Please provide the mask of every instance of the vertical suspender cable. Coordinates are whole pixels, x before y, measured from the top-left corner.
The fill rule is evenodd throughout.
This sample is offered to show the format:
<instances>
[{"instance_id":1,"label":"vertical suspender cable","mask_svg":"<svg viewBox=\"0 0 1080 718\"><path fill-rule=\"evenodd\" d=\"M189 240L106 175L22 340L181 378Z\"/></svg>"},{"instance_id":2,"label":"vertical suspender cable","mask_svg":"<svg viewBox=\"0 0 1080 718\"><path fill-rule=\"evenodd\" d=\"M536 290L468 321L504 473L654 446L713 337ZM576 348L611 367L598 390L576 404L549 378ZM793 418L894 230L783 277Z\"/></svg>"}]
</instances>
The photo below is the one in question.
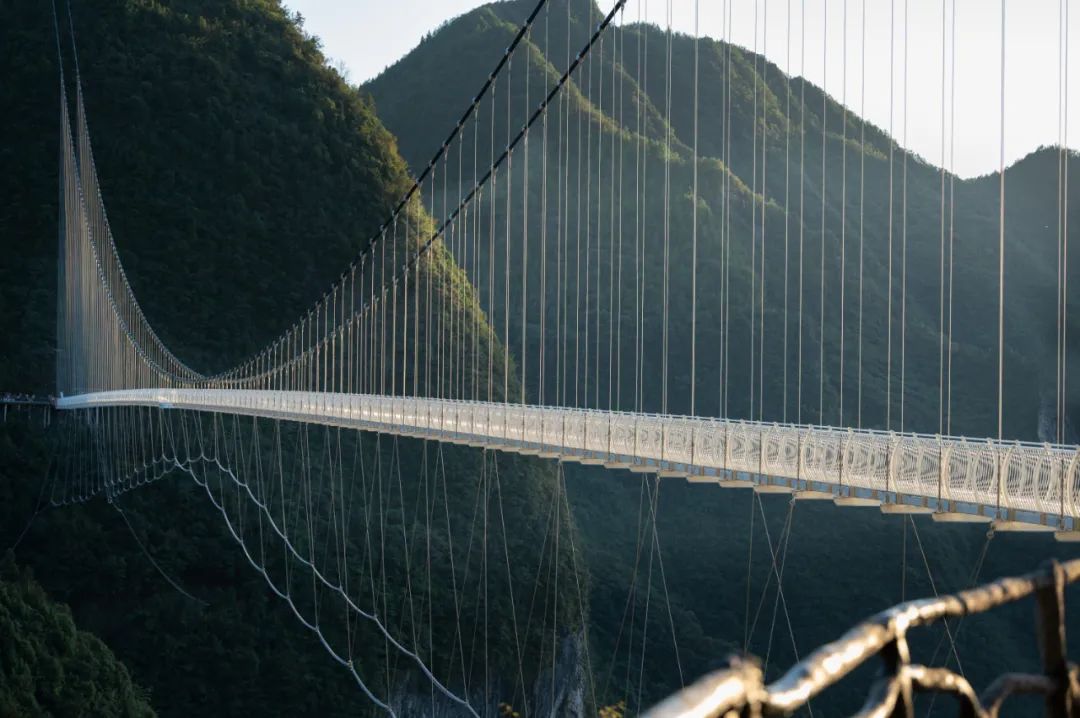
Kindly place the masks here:
<instances>
[{"instance_id":1,"label":"vertical suspender cable","mask_svg":"<svg viewBox=\"0 0 1080 718\"><path fill-rule=\"evenodd\" d=\"M784 202L784 264L783 287L783 329L782 352L783 367L782 376L782 403L781 418L783 422L787 423L788 401L788 373L789 365L788 352L789 330L788 318L789 308L789 245L790 225L789 218L790 196L790 160L791 138L791 76L791 0L787 0L786 23L785 98L785 179Z\"/></svg>"},{"instance_id":2,"label":"vertical suspender cable","mask_svg":"<svg viewBox=\"0 0 1080 718\"><path fill-rule=\"evenodd\" d=\"M1067 1L1065 5L1064 74L1064 91L1063 146L1065 150L1063 193L1062 270L1062 360L1061 383L1062 405L1061 436L1058 443L1066 442L1065 427L1068 418L1067 403L1068 317L1068 235L1069 176L1070 156L1068 145L1069 114L1068 110L1069 94L1069 6Z\"/></svg>"},{"instance_id":3,"label":"vertical suspender cable","mask_svg":"<svg viewBox=\"0 0 1080 718\"><path fill-rule=\"evenodd\" d=\"M491 176L488 247L488 332L487 355L487 401L492 402L494 398L494 377L493 373L495 346L495 296L494 292L495 280L495 260L496 205L498 180L498 171L496 167ZM492 86L491 101L489 148L491 158L495 157L496 96L497 84Z\"/></svg>"},{"instance_id":4,"label":"vertical suspender cable","mask_svg":"<svg viewBox=\"0 0 1080 718\"><path fill-rule=\"evenodd\" d=\"M465 316L465 297L463 292L453 291L451 297L450 338L450 369L451 385L454 398L464 398L460 381L464 342L463 324ZM455 265L467 276L468 245L470 232L468 219L469 205L462 207L464 156L464 133L458 133L457 180L458 196L455 206L463 209L453 218L458 249Z\"/></svg>"},{"instance_id":5,"label":"vertical suspender cable","mask_svg":"<svg viewBox=\"0 0 1080 718\"><path fill-rule=\"evenodd\" d=\"M482 210L484 203L483 187L477 193L474 205L473 246L473 278L472 283L475 299L473 318L471 325L473 351L472 352L472 386L471 397L473 401L479 400L480 369L479 340L484 318L481 311L482 291L481 274ZM480 129L480 111L473 114L473 186L478 187Z\"/></svg>"},{"instance_id":6,"label":"vertical suspender cable","mask_svg":"<svg viewBox=\"0 0 1080 718\"><path fill-rule=\"evenodd\" d=\"M892 302L893 292L892 288L893 272L893 215L894 203L893 180L893 161L895 145L894 116L894 92L895 24L895 0L890 0L890 53L889 74L889 134L888 233L887 249L888 253L887 266L888 271L887 292L886 391L886 413L885 423L886 429L891 430L892 387Z\"/></svg>"},{"instance_id":7,"label":"vertical suspender cable","mask_svg":"<svg viewBox=\"0 0 1080 718\"><path fill-rule=\"evenodd\" d=\"M448 391L445 372L446 339L445 334L446 330L445 326L447 316L446 305L451 292L450 277L449 272L442 272L440 278L439 304L437 309L438 341L437 345L436 366L438 393L439 399L449 399L450 395ZM442 196L441 211L438 215L433 212L432 216L446 217L448 177L448 154L444 154L442 162ZM437 189L437 172L433 184L433 208ZM445 251L450 254L445 233L442 238ZM492 101L496 98L495 87L492 87ZM448 226L447 230L452 230L452 226Z\"/></svg>"},{"instance_id":8,"label":"vertical suspender cable","mask_svg":"<svg viewBox=\"0 0 1080 718\"><path fill-rule=\"evenodd\" d=\"M647 183L647 158L648 144L643 133L641 140L640 148L641 176L639 205L642 213L641 224L640 273L639 281L641 289L641 304L639 320L641 342L639 348L639 392L641 404L638 411L645 411L645 341L646 276L648 265L646 261L647 229L645 200ZM643 30L639 38L642 48L642 102L641 109L643 126L646 122L645 111L645 103L648 96L648 44ZM645 14L648 15L648 0L645 4Z\"/></svg>"},{"instance_id":9,"label":"vertical suspender cable","mask_svg":"<svg viewBox=\"0 0 1080 718\"><path fill-rule=\"evenodd\" d=\"M507 159L506 182L506 236L504 252L504 288L503 297L504 301L503 312L504 323L503 348L503 388L502 401L508 403L510 399L509 392L509 348L511 344L509 331L510 301L511 232L513 159L510 143L512 130L511 115L513 55L512 53L508 62L507 93L507 149L509 153Z\"/></svg>"},{"instance_id":10,"label":"vertical suspender cable","mask_svg":"<svg viewBox=\"0 0 1080 718\"><path fill-rule=\"evenodd\" d=\"M1063 221L1063 170L1067 155L1062 137L1063 95L1063 56L1064 44L1063 40L1066 29L1064 23L1064 0L1059 0L1058 37L1059 42L1058 65L1058 133L1057 200L1057 242L1056 251L1057 273L1056 339L1055 412L1055 438L1058 443L1062 443L1063 397L1061 388L1062 370L1062 351L1063 267L1062 259L1063 239L1062 235Z\"/></svg>"},{"instance_id":11,"label":"vertical suspender cable","mask_svg":"<svg viewBox=\"0 0 1080 718\"><path fill-rule=\"evenodd\" d=\"M720 180L720 214L719 241L720 263L718 301L719 323L719 343L717 378L717 416L725 417L724 397L726 388L726 321L725 317L726 307L725 295L726 289L726 210L725 206L726 198L727 178L729 171L728 161L726 153L726 103L727 43L727 30L728 0L721 0L720 48L720 100L721 104L720 117L720 157L723 170Z\"/></svg>"},{"instance_id":12,"label":"vertical suspender cable","mask_svg":"<svg viewBox=\"0 0 1080 718\"><path fill-rule=\"evenodd\" d=\"M425 367L424 394L428 397L436 397L437 395L433 388L432 379L432 351L434 340L434 320L433 316L434 308L433 293L434 289L434 270L435 266L433 258L429 253L426 257L427 272L425 293L425 341L424 345ZM431 180L431 206L434 207L434 173ZM423 205L422 194L418 204Z\"/></svg>"},{"instance_id":13,"label":"vertical suspender cable","mask_svg":"<svg viewBox=\"0 0 1080 718\"><path fill-rule=\"evenodd\" d=\"M574 407L582 407L581 389L582 379L581 361L582 357L581 346L581 283L582 265L581 248L582 218L581 214L582 204L582 163L584 155L582 142L585 131L582 124L586 119L583 112L578 112L576 136L577 143L576 162L575 218L574 291ZM582 95L588 97L588 77L584 70L579 70L579 89L583 86ZM586 172L591 168L587 158L585 162ZM591 123L589 127L591 141Z\"/></svg>"},{"instance_id":14,"label":"vertical suspender cable","mask_svg":"<svg viewBox=\"0 0 1080 718\"><path fill-rule=\"evenodd\" d=\"M956 45L955 37L956 31L956 12L957 0L953 0L951 16L950 43L950 68L949 155L949 204L948 295L947 341L946 386L945 433L951 435L952 356L953 314L954 243L955 191L955 173L954 169L955 149L955 96L956 92L955 71Z\"/></svg>"},{"instance_id":15,"label":"vertical suspender cable","mask_svg":"<svg viewBox=\"0 0 1080 718\"><path fill-rule=\"evenodd\" d=\"M723 130L721 145L724 162L724 172L721 188L722 195L721 246L722 265L721 282L721 352L720 403L719 412L722 417L728 417L729 338L730 334L729 317L730 244L729 193L731 172L730 159L730 97L731 63L731 26L732 4L731 0L724 0L723 32L725 40L723 51L724 66L722 102L723 106Z\"/></svg>"},{"instance_id":16,"label":"vertical suspender cable","mask_svg":"<svg viewBox=\"0 0 1080 718\"><path fill-rule=\"evenodd\" d=\"M848 115L847 92L847 70L848 48L847 43L848 31L848 0L843 1L842 65L842 142L841 205L840 306L839 367L839 387L838 391L839 403L839 419L838 426L844 426L845 319L846 259L846 219L847 197L847 125Z\"/></svg>"},{"instance_id":17,"label":"vertical suspender cable","mask_svg":"<svg viewBox=\"0 0 1080 718\"><path fill-rule=\"evenodd\" d=\"M615 383L614 410L621 410L622 380L622 315L623 303L622 299L623 281L623 219L625 212L623 203L624 163L624 109L625 79L620 78L619 87L618 116L618 139L619 143L618 162L618 222L617 243L618 269L616 307L615 315L617 319L615 343ZM625 36L625 4L620 10L620 22L616 29L618 40L618 66L621 72L625 72L624 58ZM613 59L613 76L615 71Z\"/></svg>"},{"instance_id":18,"label":"vertical suspender cable","mask_svg":"<svg viewBox=\"0 0 1080 718\"><path fill-rule=\"evenodd\" d=\"M766 244L765 223L767 200L766 169L766 148L768 119L767 114L767 73L768 65L767 54L768 0L764 0L763 8L762 55L762 94L761 101L762 111L761 172L762 176L761 189L761 252L759 297L758 378L758 399L759 403L758 420L764 420L764 354L766 257L765 250Z\"/></svg>"},{"instance_id":19,"label":"vertical suspender cable","mask_svg":"<svg viewBox=\"0 0 1080 718\"><path fill-rule=\"evenodd\" d=\"M757 181L758 159L757 143L758 131L758 63L760 55L758 51L760 0L754 0L754 21L753 78L752 154L751 213L751 278L749 330L749 404L747 418L752 420L755 415L755 401L757 384L756 377L757 364L756 360L757 306L757 281L758 269L757 246L757 215L758 185Z\"/></svg>"},{"instance_id":20,"label":"vertical suspender cable","mask_svg":"<svg viewBox=\"0 0 1080 718\"><path fill-rule=\"evenodd\" d=\"M1005 86L1006 0L1001 0L1001 48L1000 81L1000 124L999 233L998 257L999 261L998 322L997 421L997 439L1003 439L1003 376L1004 298L1005 199Z\"/></svg>"},{"instance_id":21,"label":"vertical suspender cable","mask_svg":"<svg viewBox=\"0 0 1080 718\"><path fill-rule=\"evenodd\" d=\"M939 385L938 408L938 434L942 434L944 418L944 335L945 247L945 196L946 160L945 156L946 86L946 37L947 25L946 20L947 0L942 0L941 69L941 142L940 149L941 153L940 192L940 244L939 267Z\"/></svg>"},{"instance_id":22,"label":"vertical suspender cable","mask_svg":"<svg viewBox=\"0 0 1080 718\"><path fill-rule=\"evenodd\" d=\"M637 95L636 112L637 138L635 150L635 350L635 410L639 412L644 408L643 374L644 368L644 275L645 219L646 213L643 203L645 184L645 166L644 157L646 146L643 132L645 92L643 91ZM637 59L636 68L638 85L643 88L647 88L647 46L643 21L643 9L641 0L637 4L638 15L637 50ZM644 10L647 15L647 1Z\"/></svg>"},{"instance_id":23,"label":"vertical suspender cable","mask_svg":"<svg viewBox=\"0 0 1080 718\"><path fill-rule=\"evenodd\" d=\"M604 263L602 258L603 228L604 191L603 166L604 129L602 124L597 127L596 216L596 263L595 287L594 356L594 408L601 408L600 398L601 394L601 347L602 285ZM599 77L598 90L599 97L598 104L601 116L603 116L604 88L605 73L603 63L603 51L604 39L602 35L599 45L599 56L597 73ZM614 117L613 108L609 108L610 115ZM609 277L611 266L608 261ZM610 323L610 306L608 315Z\"/></svg>"},{"instance_id":24,"label":"vertical suspender cable","mask_svg":"<svg viewBox=\"0 0 1080 718\"><path fill-rule=\"evenodd\" d=\"M640 206L641 200L641 151L642 139L641 130L643 93L636 93L635 97L634 194L634 250L635 254L634 267L634 411L641 411L640 347L641 343L641 257L642 211ZM638 0L637 5L636 60L635 71L637 84L640 88L644 80L642 72L642 57L644 45L642 19L642 2Z\"/></svg>"},{"instance_id":25,"label":"vertical suspender cable","mask_svg":"<svg viewBox=\"0 0 1080 718\"><path fill-rule=\"evenodd\" d=\"M819 407L818 422L824 425L824 386L825 366L824 362L825 326L824 322L825 312L825 273L826 221L827 115L827 52L828 0L823 1L823 68L822 91L822 163L821 202L821 236L819 320Z\"/></svg>"},{"instance_id":26,"label":"vertical suspender cable","mask_svg":"<svg viewBox=\"0 0 1080 718\"><path fill-rule=\"evenodd\" d=\"M665 95L664 187L663 198L664 205L663 214L664 227L663 232L662 323L661 412L666 414L668 410L669 362L668 350L669 340L669 301L670 279L670 211L671 170L670 149L671 145L672 49L672 0L667 0L666 11L666 59L665 76L666 80Z\"/></svg>"},{"instance_id":27,"label":"vertical suspender cable","mask_svg":"<svg viewBox=\"0 0 1080 718\"><path fill-rule=\"evenodd\" d=\"M907 171L910 152L908 148L908 82L909 48L908 36L909 32L909 1L904 0L904 54L903 75L904 93L903 118L904 122L903 141L902 192L901 284L901 336L900 359L901 370L900 385L900 431L904 431L905 423L906 356L906 325L907 235Z\"/></svg>"},{"instance_id":28,"label":"vertical suspender cable","mask_svg":"<svg viewBox=\"0 0 1080 718\"><path fill-rule=\"evenodd\" d=\"M590 312L592 308L591 296L592 222L592 163L593 123L591 117L586 117L585 187L584 206L585 240L584 266L585 283L584 292L585 304L583 316L584 327L583 356L583 379L582 406L586 408L590 406L589 398L590 388ZM585 96L588 104L593 105L593 61L594 55L590 53L587 63L587 73L585 73ZM593 11L595 7L593 3L589 3L589 28L593 23ZM579 213L581 208L581 199L579 195Z\"/></svg>"},{"instance_id":29,"label":"vertical suspender cable","mask_svg":"<svg viewBox=\"0 0 1080 718\"><path fill-rule=\"evenodd\" d=\"M419 385L421 347L419 330L421 325L420 305L421 263L417 261L414 276L414 304L413 311L414 315L413 328L412 394L415 398L420 396L420 383ZM349 366L349 372L351 377L354 358L350 353ZM350 324L350 352L352 347L352 324ZM350 377L350 383L349 394L353 391ZM355 317L355 307L352 311Z\"/></svg>"},{"instance_id":30,"label":"vertical suspender cable","mask_svg":"<svg viewBox=\"0 0 1080 718\"><path fill-rule=\"evenodd\" d=\"M603 271L606 265L610 278L611 263L604 261L603 249L604 231L604 173L603 154L605 135L603 123L598 123L597 130L596 194L595 292L594 341L594 404L594 408L601 408L601 328L603 296ZM600 116L604 116L603 109L605 93L605 75L603 55L605 37L601 36L597 62L598 88ZM609 304L607 315L610 327L611 312ZM611 106L608 111L610 117L614 117L614 110Z\"/></svg>"},{"instance_id":31,"label":"vertical suspender cable","mask_svg":"<svg viewBox=\"0 0 1080 718\"><path fill-rule=\"evenodd\" d=\"M616 140L621 144L622 128L621 104L619 97L621 90L617 71L621 65L619 55L621 35L617 28L612 30L611 59L611 113L618 123L618 131L611 134L610 173L609 190L610 194L608 252L608 347L607 351L608 365L608 393L606 407L610 410L615 407L617 389L613 383L616 377L615 356L615 337L621 314L621 302L616 305L616 262L618 262L618 275L619 287L621 291L621 232L619 236L619 249L616 253L616 193L617 181L621 184L621 174L616 178L616 162L621 160L621 153L617 155ZM618 219L620 226L622 214L620 201Z\"/></svg>"},{"instance_id":32,"label":"vertical suspender cable","mask_svg":"<svg viewBox=\"0 0 1080 718\"><path fill-rule=\"evenodd\" d=\"M571 105L567 92L563 94L564 121L564 130L560 130L560 139L563 149L563 162L562 183L560 196L562 216L560 224L561 235L559 269L559 301L560 307L558 329L560 335L558 341L559 359L558 384L560 405L566 407L569 383L568 377L569 365L567 353L569 348L569 326L568 305L569 283L569 243L570 221L569 200L570 170L570 119ZM566 3L566 64L570 67L570 4Z\"/></svg>"},{"instance_id":33,"label":"vertical suspender cable","mask_svg":"<svg viewBox=\"0 0 1080 718\"><path fill-rule=\"evenodd\" d=\"M694 0L693 98L693 132L692 155L692 230L691 251L692 255L691 268L691 327L690 352L691 358L689 415L696 416L696 374L697 302L697 252L698 230L697 220L698 212L698 153L699 57L700 34L699 21L700 0Z\"/></svg>"},{"instance_id":34,"label":"vertical suspender cable","mask_svg":"<svg viewBox=\"0 0 1080 718\"><path fill-rule=\"evenodd\" d=\"M556 252L555 266L556 270L555 309L555 382L554 403L564 407L562 374L564 370L563 349L565 345L563 337L563 243L565 218L569 215L564 208L563 198L564 192L564 176L567 171L566 166L565 151L567 136L563 131L564 121L567 111L567 93L562 93L559 100L559 108L557 128L558 135L556 177L556 210L555 214L556 230L555 248ZM569 54L569 21L567 18L567 28L566 47ZM569 15L569 4L567 4L567 15Z\"/></svg>"},{"instance_id":35,"label":"vertical suspender cable","mask_svg":"<svg viewBox=\"0 0 1080 718\"><path fill-rule=\"evenodd\" d=\"M521 368L521 403L525 405L527 398L527 335L528 269L529 259L528 228L529 217L528 213L529 147L529 128L526 127L523 148L522 207L522 218L521 293L521 350L520 354ZM527 118L529 110L529 78L531 67L531 32L525 48L525 97L524 113Z\"/></svg>"},{"instance_id":36,"label":"vertical suspender cable","mask_svg":"<svg viewBox=\"0 0 1080 718\"><path fill-rule=\"evenodd\" d=\"M1070 156L1068 146L1069 4L1063 1L1059 6L1059 158L1058 183L1059 187L1058 206L1058 288L1059 294L1057 352L1057 423L1056 439L1058 443L1066 442L1067 404L1066 379L1067 355L1068 258L1068 176Z\"/></svg>"},{"instance_id":37,"label":"vertical suspender cable","mask_svg":"<svg viewBox=\"0 0 1080 718\"><path fill-rule=\"evenodd\" d=\"M806 107L805 92L806 84L805 61L806 16L805 12L806 0L802 0L800 27L801 36L800 43L800 185L799 228L798 337L798 364L796 422L802 424L803 328L804 284L804 245L805 223L804 219L805 197L805 123Z\"/></svg>"},{"instance_id":38,"label":"vertical suspender cable","mask_svg":"<svg viewBox=\"0 0 1080 718\"><path fill-rule=\"evenodd\" d=\"M395 218L394 223L391 269L395 272L391 278L390 290L392 294L391 301L392 301L390 351L390 396L396 396L397 380L396 344L398 323L397 318L397 284L396 271L397 263L398 229L399 220ZM336 290L334 294L336 302Z\"/></svg>"},{"instance_id":39,"label":"vertical suspender cable","mask_svg":"<svg viewBox=\"0 0 1080 718\"><path fill-rule=\"evenodd\" d=\"M582 377L581 366L581 240L582 220L581 213L582 191L582 159L584 154L582 150L583 123L585 112L579 111L577 115L576 142L577 140L576 167L575 214L574 295L574 342L573 346L574 356L574 394L573 407L581 407L581 381ZM579 91L583 78L587 82L584 71L579 71ZM581 95L586 95L588 91L587 84Z\"/></svg>"},{"instance_id":40,"label":"vertical suspender cable","mask_svg":"<svg viewBox=\"0 0 1080 718\"><path fill-rule=\"evenodd\" d=\"M502 255L502 387L502 403L510 403L510 232L513 225L511 218L513 204L514 170L514 153L511 151L507 158L507 217L504 222L507 227ZM507 67L507 149L510 150L511 124L511 101L513 97L511 86L514 70L514 56L511 55Z\"/></svg>"},{"instance_id":41,"label":"vertical suspender cable","mask_svg":"<svg viewBox=\"0 0 1080 718\"><path fill-rule=\"evenodd\" d=\"M549 219L548 214L548 123L549 117L548 108L545 106L542 124L540 233L540 279L539 322L540 334L538 351L537 404L542 406L547 404L545 379L546 371L546 348L547 334L546 329L548 298L547 291L547 243ZM544 47L544 59L549 58L550 42L550 6L545 12Z\"/></svg>"}]
</instances>

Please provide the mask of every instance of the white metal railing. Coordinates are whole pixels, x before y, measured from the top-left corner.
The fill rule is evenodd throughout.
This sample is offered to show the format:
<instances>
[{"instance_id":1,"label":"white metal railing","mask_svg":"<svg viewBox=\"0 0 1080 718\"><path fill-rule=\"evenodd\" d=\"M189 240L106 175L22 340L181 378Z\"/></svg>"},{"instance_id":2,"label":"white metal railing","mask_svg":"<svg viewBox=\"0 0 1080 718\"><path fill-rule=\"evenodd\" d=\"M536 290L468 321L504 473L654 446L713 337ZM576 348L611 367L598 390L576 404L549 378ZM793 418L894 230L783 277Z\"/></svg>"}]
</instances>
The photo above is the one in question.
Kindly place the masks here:
<instances>
[{"instance_id":1,"label":"white metal railing","mask_svg":"<svg viewBox=\"0 0 1080 718\"><path fill-rule=\"evenodd\" d=\"M504 449L527 449L617 464L639 464L698 477L745 476L795 488L816 488L847 496L867 495L893 502L909 496L929 508L1007 517L1022 511L1026 521L1070 529L1080 514L1080 447L815 426L468 401L309 392L206 389L139 389L96 393L57 399L58 410L137 405L239 414L360 428L392 433L422 434L435 439L473 443Z\"/></svg>"}]
</instances>

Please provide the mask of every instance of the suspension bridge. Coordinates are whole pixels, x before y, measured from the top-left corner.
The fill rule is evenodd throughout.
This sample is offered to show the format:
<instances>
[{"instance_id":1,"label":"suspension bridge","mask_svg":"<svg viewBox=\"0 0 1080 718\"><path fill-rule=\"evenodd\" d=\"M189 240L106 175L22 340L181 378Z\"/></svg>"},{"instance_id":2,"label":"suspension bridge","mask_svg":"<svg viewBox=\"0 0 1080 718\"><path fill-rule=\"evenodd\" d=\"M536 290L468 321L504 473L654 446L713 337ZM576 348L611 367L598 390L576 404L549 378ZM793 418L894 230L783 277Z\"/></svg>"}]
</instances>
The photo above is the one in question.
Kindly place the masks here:
<instances>
[{"instance_id":1,"label":"suspension bridge","mask_svg":"<svg viewBox=\"0 0 1080 718\"><path fill-rule=\"evenodd\" d=\"M164 344L144 314L125 273L105 209L108 187L95 165L76 52L73 85L60 73L61 185L55 409L66 432L52 500L58 504L119 495L178 470L203 485L251 562L378 707L395 712L362 678L346 649L334 643L267 572L263 534L275 534L318 586L343 601L351 630L365 622L408 660L452 703L475 716L478 709L408 640L351 594L342 573L320 565L298 521L275 513L275 501L286 502L285 471L268 469L284 450L259 445L272 426L316 425L522 454L700 483L903 514L928 514L938 521L991 523L995 530L1046 531L1064 541L1080 541L1080 447L1067 443L1069 155L1061 149L1057 167L1057 260L1054 442L1006 437L1006 167L1002 138L995 235L979 251L994 254L994 273L978 280L995 301L994 436L951 436L954 373L965 370L954 350L954 182L946 151L956 60L955 2L943 1L940 32L942 156L927 203L941 229L931 237L908 236L908 152L890 138L874 140L848 103L849 4L862 23L851 32L865 103L867 2L844 1L842 98L838 130L825 88L820 116L807 127L807 86L791 65L791 19L802 26L805 70L806 9L787 8L788 66L782 70L730 43L736 3L723 2L722 27L708 29L726 42L706 46L695 1L693 38L671 31L671 0L662 55L630 32L626 0L593 19L580 47L571 38L570 3L538 1L435 155L337 282L272 342L238 366L210 375L189 367ZM934 391L907 385L908 309L918 300L930 304L936 326L924 331L938 363L937 413L920 427L911 400ZM880 222L889 243L873 262L888 272L884 301L871 305L863 279L869 222ZM345 485L326 494L325 535L344 561ZM699 162L699 134L704 121L719 124L720 167ZM733 137L732 116L741 89L754 95L751 137ZM247 546L253 527L231 516L224 483L258 516L258 551ZM909 278L909 246L931 246L939 264ZM565 66L551 73L527 50L531 44L565 51ZM1005 136L1006 2L1001 2L1001 138ZM627 90L629 79L663 85L659 107ZM866 182L867 156L888 166L888 189ZM720 67L721 87L705 88L698 79L703 60ZM1059 64L1059 117L1068 104L1067 59ZM690 143L675 136L676 112L690 113ZM807 163L807 137L819 131L817 166ZM730 169L741 162L753 167L750 187ZM620 118L614 131L581 106ZM755 70L752 89L736 85L750 62ZM880 20L898 37L896 7ZM881 377L863 378L872 351ZM692 78L689 94L672 88L679 76ZM826 208L830 192L841 200L838 213ZM1068 32L1061 31L1060 54L1067 58ZM714 117L699 110L707 92ZM807 185L821 207L806 206ZM5 405L42 402L13 396ZM907 63L907 19L900 21ZM783 170L766 164L783 152ZM1066 115L1059 144L1068 146Z\"/></svg>"}]
</instances>

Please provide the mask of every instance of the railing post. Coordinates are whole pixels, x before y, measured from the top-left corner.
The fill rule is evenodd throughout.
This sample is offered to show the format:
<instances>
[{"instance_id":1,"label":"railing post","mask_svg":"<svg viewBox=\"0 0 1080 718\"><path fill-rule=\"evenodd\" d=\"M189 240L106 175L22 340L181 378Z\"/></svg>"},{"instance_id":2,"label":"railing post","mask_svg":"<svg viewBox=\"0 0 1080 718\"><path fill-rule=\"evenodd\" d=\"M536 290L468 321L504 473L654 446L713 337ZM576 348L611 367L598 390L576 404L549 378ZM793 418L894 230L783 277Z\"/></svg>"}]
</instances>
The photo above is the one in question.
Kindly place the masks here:
<instances>
[{"instance_id":1,"label":"railing post","mask_svg":"<svg viewBox=\"0 0 1080 718\"><path fill-rule=\"evenodd\" d=\"M764 429L759 426L759 451L758 474L759 482L764 479L763 467L764 463L764 446L765 444Z\"/></svg>"},{"instance_id":2,"label":"railing post","mask_svg":"<svg viewBox=\"0 0 1080 718\"><path fill-rule=\"evenodd\" d=\"M730 420L725 419L724 457L724 465L723 467L725 471L730 471L730 448L731 444L730 439Z\"/></svg>"},{"instance_id":3,"label":"railing post","mask_svg":"<svg viewBox=\"0 0 1080 718\"><path fill-rule=\"evenodd\" d=\"M564 454L567 447L566 438L566 432L567 410L563 408L560 412L561 420L561 436L560 455Z\"/></svg>"},{"instance_id":4,"label":"railing post","mask_svg":"<svg viewBox=\"0 0 1080 718\"><path fill-rule=\"evenodd\" d=\"M838 476L839 480L838 482L840 487L843 488L845 453L844 435L842 433L839 439L839 467Z\"/></svg>"},{"instance_id":5,"label":"railing post","mask_svg":"<svg viewBox=\"0 0 1080 718\"><path fill-rule=\"evenodd\" d=\"M886 453L885 476L885 489L886 497L890 490L892 475L892 460L893 434L890 430L887 438Z\"/></svg>"},{"instance_id":6,"label":"railing post","mask_svg":"<svg viewBox=\"0 0 1080 718\"><path fill-rule=\"evenodd\" d=\"M696 442L696 435L698 426L698 422L695 421L690 428L691 434L690 457L690 463L688 468L691 470L696 466L696 456L695 452Z\"/></svg>"},{"instance_id":7,"label":"railing post","mask_svg":"<svg viewBox=\"0 0 1080 718\"><path fill-rule=\"evenodd\" d=\"M1054 459L1049 442L1044 442L1044 450L1047 462L1050 468L1050 482L1051 486L1055 483L1054 479L1054 475L1057 464ZM1038 490L1039 482L1038 477L1039 471L1035 471L1035 491L1037 504L1041 513L1046 513L1046 503L1045 498ZM1059 517L1057 529L1063 528L1061 519L1059 515Z\"/></svg>"},{"instance_id":8,"label":"railing post","mask_svg":"<svg viewBox=\"0 0 1080 718\"><path fill-rule=\"evenodd\" d=\"M666 460L666 444L667 426L666 421L662 421L661 428L661 455L660 460L662 465Z\"/></svg>"},{"instance_id":9,"label":"railing post","mask_svg":"<svg viewBox=\"0 0 1080 718\"><path fill-rule=\"evenodd\" d=\"M540 423L540 445L542 448L548 446L546 438L547 436L547 431L546 426L549 413L549 408L543 405L540 409L540 414L541 418Z\"/></svg>"},{"instance_id":10,"label":"railing post","mask_svg":"<svg viewBox=\"0 0 1080 718\"><path fill-rule=\"evenodd\" d=\"M800 429L797 435L798 439L797 444L797 475L796 477L799 482L803 482L804 468L804 448L803 450L804 435L805 431Z\"/></svg>"},{"instance_id":11,"label":"railing post","mask_svg":"<svg viewBox=\"0 0 1080 718\"><path fill-rule=\"evenodd\" d=\"M638 419L635 414L633 429L634 433L634 455L635 463L640 457L640 451L638 437L639 430L638 427Z\"/></svg>"},{"instance_id":12,"label":"railing post","mask_svg":"<svg viewBox=\"0 0 1080 718\"><path fill-rule=\"evenodd\" d=\"M1065 506L1065 479L1066 471L1065 458L1061 456L1061 460L1055 463L1059 472L1059 528L1064 530Z\"/></svg>"},{"instance_id":13,"label":"railing post","mask_svg":"<svg viewBox=\"0 0 1080 718\"><path fill-rule=\"evenodd\" d=\"M584 451L587 452L589 451L588 433L588 417L589 413L587 410L584 415L583 428L583 443Z\"/></svg>"},{"instance_id":14,"label":"railing post","mask_svg":"<svg viewBox=\"0 0 1080 718\"><path fill-rule=\"evenodd\" d=\"M942 437L939 433L936 437L938 446L939 462L937 499L938 501L938 510L941 511L946 465L946 460L944 444Z\"/></svg>"},{"instance_id":15,"label":"railing post","mask_svg":"<svg viewBox=\"0 0 1080 718\"><path fill-rule=\"evenodd\" d=\"M609 410L607 414L608 425L607 430L607 460L611 461L612 453L612 436L613 430L614 414Z\"/></svg>"},{"instance_id":16,"label":"railing post","mask_svg":"<svg viewBox=\"0 0 1080 718\"><path fill-rule=\"evenodd\" d=\"M992 440L988 439L987 442L994 454L994 461L996 485L996 505L997 517L1000 518L1002 491L1002 484L1003 470L1002 459L1003 453L1000 448L995 446Z\"/></svg>"}]
</instances>

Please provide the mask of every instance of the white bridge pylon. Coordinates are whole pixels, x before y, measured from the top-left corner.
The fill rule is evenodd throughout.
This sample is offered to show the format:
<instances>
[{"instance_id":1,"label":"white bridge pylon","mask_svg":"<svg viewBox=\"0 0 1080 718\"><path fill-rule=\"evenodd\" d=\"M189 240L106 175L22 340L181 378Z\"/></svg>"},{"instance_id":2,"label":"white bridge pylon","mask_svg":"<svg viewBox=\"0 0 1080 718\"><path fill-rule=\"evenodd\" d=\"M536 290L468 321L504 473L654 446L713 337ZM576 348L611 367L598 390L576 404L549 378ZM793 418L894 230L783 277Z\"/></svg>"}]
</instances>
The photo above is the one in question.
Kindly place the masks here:
<instances>
[{"instance_id":1,"label":"white bridge pylon","mask_svg":"<svg viewBox=\"0 0 1080 718\"><path fill-rule=\"evenodd\" d=\"M199 389L135 389L90 393L56 399L60 410L134 406L233 414L344 427L560 459L731 487L751 487L764 493L792 493L796 498L833 500L841 506L880 506L884 513L925 513L945 521L993 521L998 529L1058 530L1058 538L1080 540L1080 450L1075 447L818 426L471 401L300 391Z\"/></svg>"}]
</instances>

